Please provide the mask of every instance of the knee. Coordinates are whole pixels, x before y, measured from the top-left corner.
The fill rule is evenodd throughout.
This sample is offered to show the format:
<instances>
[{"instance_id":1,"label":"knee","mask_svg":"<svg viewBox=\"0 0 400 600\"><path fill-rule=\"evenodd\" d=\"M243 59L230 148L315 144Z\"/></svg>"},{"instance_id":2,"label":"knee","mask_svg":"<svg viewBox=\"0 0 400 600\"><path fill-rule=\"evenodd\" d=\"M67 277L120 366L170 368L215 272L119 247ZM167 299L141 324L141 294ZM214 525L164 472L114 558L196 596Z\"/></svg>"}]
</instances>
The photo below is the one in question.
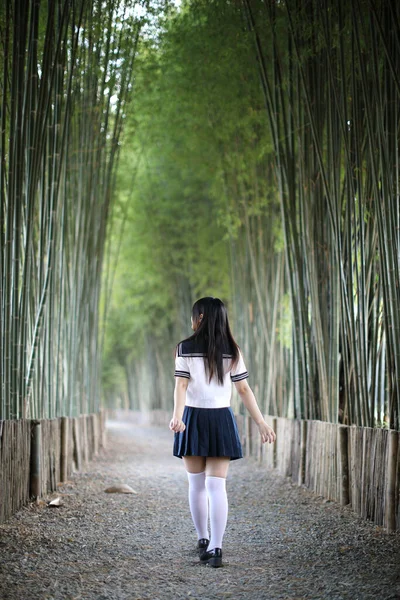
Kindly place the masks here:
<instances>
[{"instance_id":1,"label":"knee","mask_svg":"<svg viewBox=\"0 0 400 600\"><path fill-rule=\"evenodd\" d=\"M226 477L210 476L205 477L205 487L208 494L212 496L216 494L221 500L223 495L226 499L226 490Z\"/></svg>"},{"instance_id":2,"label":"knee","mask_svg":"<svg viewBox=\"0 0 400 600\"><path fill-rule=\"evenodd\" d=\"M197 494L201 492L206 490L206 478L204 471L200 473L193 473L187 472L188 481L189 485L189 494L193 493L193 492Z\"/></svg>"},{"instance_id":3,"label":"knee","mask_svg":"<svg viewBox=\"0 0 400 600\"><path fill-rule=\"evenodd\" d=\"M186 471L191 474L199 474L204 472L206 466L205 457L193 456L191 457L183 457Z\"/></svg>"},{"instance_id":4,"label":"knee","mask_svg":"<svg viewBox=\"0 0 400 600\"><path fill-rule=\"evenodd\" d=\"M225 469L206 469L206 476L216 477L224 479L226 479L227 475L226 471L223 470Z\"/></svg>"},{"instance_id":5,"label":"knee","mask_svg":"<svg viewBox=\"0 0 400 600\"><path fill-rule=\"evenodd\" d=\"M226 479L230 462L230 459L215 459L211 457L207 459L205 468L206 472L206 476L218 477Z\"/></svg>"}]
</instances>

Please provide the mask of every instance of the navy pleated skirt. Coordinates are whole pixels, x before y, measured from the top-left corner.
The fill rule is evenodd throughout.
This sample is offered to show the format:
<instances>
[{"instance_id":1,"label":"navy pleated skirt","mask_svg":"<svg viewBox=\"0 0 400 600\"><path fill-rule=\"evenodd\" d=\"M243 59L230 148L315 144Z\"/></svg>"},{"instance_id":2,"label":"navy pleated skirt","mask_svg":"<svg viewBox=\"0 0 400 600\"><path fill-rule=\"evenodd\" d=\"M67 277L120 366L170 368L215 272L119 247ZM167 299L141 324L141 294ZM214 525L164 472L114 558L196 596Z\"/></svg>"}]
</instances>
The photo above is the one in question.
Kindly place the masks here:
<instances>
[{"instance_id":1,"label":"navy pleated skirt","mask_svg":"<svg viewBox=\"0 0 400 600\"><path fill-rule=\"evenodd\" d=\"M189 406L185 406L182 419L186 426L185 431L174 434L173 455L180 458L184 456L229 457L232 461L243 457L242 448L235 418L231 407L217 408L198 408Z\"/></svg>"}]
</instances>

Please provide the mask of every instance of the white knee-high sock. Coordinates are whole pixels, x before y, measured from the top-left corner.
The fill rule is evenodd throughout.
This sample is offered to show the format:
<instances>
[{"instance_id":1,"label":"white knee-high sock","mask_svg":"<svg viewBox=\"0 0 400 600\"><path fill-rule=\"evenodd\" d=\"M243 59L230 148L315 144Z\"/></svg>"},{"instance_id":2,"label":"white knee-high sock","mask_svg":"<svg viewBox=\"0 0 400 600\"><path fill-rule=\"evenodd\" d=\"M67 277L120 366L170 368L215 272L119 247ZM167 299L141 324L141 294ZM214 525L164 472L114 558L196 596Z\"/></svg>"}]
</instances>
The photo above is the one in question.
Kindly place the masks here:
<instances>
[{"instance_id":1,"label":"white knee-high sock","mask_svg":"<svg viewBox=\"0 0 400 600\"><path fill-rule=\"evenodd\" d=\"M197 533L199 539L204 538L209 539L208 528L208 505L207 494L205 484L205 472L197 473L191 473L187 472L189 483L189 504L192 517Z\"/></svg>"},{"instance_id":2,"label":"white knee-high sock","mask_svg":"<svg viewBox=\"0 0 400 600\"><path fill-rule=\"evenodd\" d=\"M209 501L210 519L211 531L211 538L207 549L211 550L214 548L222 548L222 541L227 522L228 510L228 503L226 489L226 479L221 477L207 476L205 482L205 484Z\"/></svg>"}]
</instances>

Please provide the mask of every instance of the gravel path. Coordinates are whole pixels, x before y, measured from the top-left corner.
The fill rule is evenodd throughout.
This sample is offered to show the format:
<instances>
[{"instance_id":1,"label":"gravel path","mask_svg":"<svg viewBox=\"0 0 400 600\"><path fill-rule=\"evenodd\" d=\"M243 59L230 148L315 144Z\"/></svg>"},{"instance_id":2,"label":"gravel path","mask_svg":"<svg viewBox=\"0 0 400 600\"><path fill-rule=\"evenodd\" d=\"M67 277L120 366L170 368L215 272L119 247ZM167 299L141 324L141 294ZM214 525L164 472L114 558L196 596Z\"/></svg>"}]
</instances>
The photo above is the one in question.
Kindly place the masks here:
<instances>
[{"instance_id":1,"label":"gravel path","mask_svg":"<svg viewBox=\"0 0 400 600\"><path fill-rule=\"evenodd\" d=\"M130 600L221 599L318 599L341 600L400 599L400 535L387 533L372 523L360 519L349 509L315 496L305 488L300 488L281 476L258 466L251 458L232 462L227 481L229 505L228 524L223 547L224 568L216 569L199 564L195 548L197 539L191 520L187 498L187 480L182 461L172 456L173 434L167 429L143 427L108 420L108 446L90 464L86 472L77 473L58 488L65 505L58 508L32 504L22 509L0 528L0 598L5 600L34 599ZM137 494L106 494L103 489L117 483L128 483Z\"/></svg>"}]
</instances>

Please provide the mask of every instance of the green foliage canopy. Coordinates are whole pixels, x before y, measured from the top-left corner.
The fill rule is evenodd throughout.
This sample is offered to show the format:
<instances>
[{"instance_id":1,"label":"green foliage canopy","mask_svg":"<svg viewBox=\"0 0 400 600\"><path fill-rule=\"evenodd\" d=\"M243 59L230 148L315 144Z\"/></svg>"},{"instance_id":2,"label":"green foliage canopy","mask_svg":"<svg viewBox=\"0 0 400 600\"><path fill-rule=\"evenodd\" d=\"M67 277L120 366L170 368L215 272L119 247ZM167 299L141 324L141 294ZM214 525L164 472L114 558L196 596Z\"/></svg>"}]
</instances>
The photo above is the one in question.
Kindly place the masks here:
<instances>
[{"instance_id":1,"label":"green foliage canopy","mask_svg":"<svg viewBox=\"0 0 400 600\"><path fill-rule=\"evenodd\" d=\"M111 303L107 319L105 363L110 365L118 348L120 364L139 359L150 337L172 348L178 339L190 333L190 307L196 298L207 294L221 297L229 306L233 299L231 252L232 244L242 243L245 205L250 217L271 216L271 203L276 213L277 199L266 191L272 187L267 174L271 145L264 106L250 41L243 29L243 17L240 10L211 2L191 2L178 11L171 11L164 15L159 38L142 39L136 63L133 100L127 112L127 122L119 166L113 232L110 238L110 264L117 262ZM104 385L113 386L115 381L106 368ZM279 238L280 230L272 218L274 230ZM125 223L120 241L122 219Z\"/></svg>"}]
</instances>

